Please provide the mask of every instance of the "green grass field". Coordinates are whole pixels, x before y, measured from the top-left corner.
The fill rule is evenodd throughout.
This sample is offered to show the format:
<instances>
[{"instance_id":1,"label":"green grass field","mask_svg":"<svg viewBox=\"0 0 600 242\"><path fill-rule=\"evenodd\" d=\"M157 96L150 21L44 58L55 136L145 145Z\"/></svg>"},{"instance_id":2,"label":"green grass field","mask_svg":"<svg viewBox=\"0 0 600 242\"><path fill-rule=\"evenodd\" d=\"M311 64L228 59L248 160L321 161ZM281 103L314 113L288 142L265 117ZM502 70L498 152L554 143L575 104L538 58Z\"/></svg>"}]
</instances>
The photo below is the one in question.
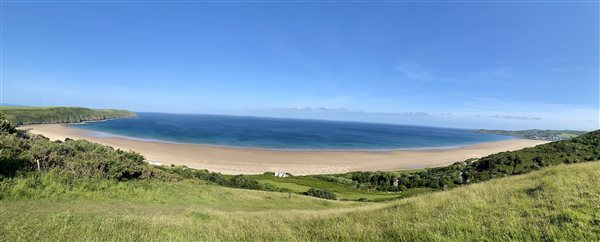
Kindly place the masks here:
<instances>
[{"instance_id":1,"label":"green grass field","mask_svg":"<svg viewBox=\"0 0 600 242\"><path fill-rule=\"evenodd\" d=\"M67 183L39 189L34 178L16 179L11 194L19 194L14 197L4 197L0 202L0 240L9 241L66 241L115 240L123 241L142 240L162 241L169 240L261 240L282 241L361 240L374 241L383 240L406 241L418 240L431 241L468 240L502 241L511 240L600 240L600 162L553 166L527 174L498 179L453 189L449 191L430 193L384 203L369 203L330 201L290 194L226 188L202 183L143 181L119 182L111 181L89 184L87 189L71 189Z\"/></svg>"},{"instance_id":2,"label":"green grass field","mask_svg":"<svg viewBox=\"0 0 600 242\"><path fill-rule=\"evenodd\" d=\"M433 191L433 189L421 188L423 189L411 189L410 191L402 192L382 192L373 190L371 191L357 188L353 186L332 182L330 182L318 179L313 176L295 176L283 178L270 175L249 175L249 177L258 181L259 183L264 184L269 183L278 187L289 189L296 193L301 193L305 192L312 187L317 188L323 188L328 189L336 193L336 194L340 199L349 200L357 200L362 198L371 201L383 201L398 198L402 198L419 194Z\"/></svg>"}]
</instances>

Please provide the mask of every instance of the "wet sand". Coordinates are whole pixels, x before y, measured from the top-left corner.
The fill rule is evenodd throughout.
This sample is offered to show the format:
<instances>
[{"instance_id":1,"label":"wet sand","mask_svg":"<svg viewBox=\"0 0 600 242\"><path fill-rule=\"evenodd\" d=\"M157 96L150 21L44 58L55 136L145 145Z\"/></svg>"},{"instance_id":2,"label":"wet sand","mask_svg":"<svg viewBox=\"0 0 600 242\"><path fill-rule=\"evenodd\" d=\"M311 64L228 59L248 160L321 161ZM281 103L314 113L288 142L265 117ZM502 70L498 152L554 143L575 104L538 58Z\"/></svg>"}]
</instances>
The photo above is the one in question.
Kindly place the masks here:
<instances>
[{"instance_id":1,"label":"wet sand","mask_svg":"<svg viewBox=\"0 0 600 242\"><path fill-rule=\"evenodd\" d=\"M545 143L544 141L518 139L483 143L461 147L451 148L408 150L378 151L341 150L329 151L301 150L278 150L214 146L194 144L182 144L132 139L118 136L100 137L89 131L75 128L62 124L23 125L18 129L25 129L37 134L41 134L53 140L63 140L68 137L74 139L84 139L124 150L132 150L140 153L145 156L148 160L157 161L164 165L184 165L192 168L205 169L226 174L261 174L268 171L283 171L296 175L342 173L354 171L388 171L443 166L470 158L476 158L504 151L516 150Z\"/></svg>"}]
</instances>

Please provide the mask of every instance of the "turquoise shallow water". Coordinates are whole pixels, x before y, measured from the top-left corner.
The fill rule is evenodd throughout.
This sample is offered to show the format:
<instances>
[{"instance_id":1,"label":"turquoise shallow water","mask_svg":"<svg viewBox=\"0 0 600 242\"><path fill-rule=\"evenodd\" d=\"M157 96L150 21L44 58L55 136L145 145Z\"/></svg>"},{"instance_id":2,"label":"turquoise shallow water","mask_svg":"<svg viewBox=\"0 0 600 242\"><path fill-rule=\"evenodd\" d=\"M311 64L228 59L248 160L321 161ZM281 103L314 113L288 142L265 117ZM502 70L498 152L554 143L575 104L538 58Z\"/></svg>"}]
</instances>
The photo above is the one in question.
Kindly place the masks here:
<instances>
[{"instance_id":1,"label":"turquoise shallow water","mask_svg":"<svg viewBox=\"0 0 600 242\"><path fill-rule=\"evenodd\" d=\"M248 147L274 149L355 149L378 150L446 147L459 146L492 141L511 139L511 137L476 133L472 130L388 124L287 119L207 115L148 113L138 113L139 117L127 119L118 119L101 122L96 122L73 125L77 128L96 131L106 134L124 136L141 139L159 140L168 142L191 143L226 146Z\"/></svg>"}]
</instances>

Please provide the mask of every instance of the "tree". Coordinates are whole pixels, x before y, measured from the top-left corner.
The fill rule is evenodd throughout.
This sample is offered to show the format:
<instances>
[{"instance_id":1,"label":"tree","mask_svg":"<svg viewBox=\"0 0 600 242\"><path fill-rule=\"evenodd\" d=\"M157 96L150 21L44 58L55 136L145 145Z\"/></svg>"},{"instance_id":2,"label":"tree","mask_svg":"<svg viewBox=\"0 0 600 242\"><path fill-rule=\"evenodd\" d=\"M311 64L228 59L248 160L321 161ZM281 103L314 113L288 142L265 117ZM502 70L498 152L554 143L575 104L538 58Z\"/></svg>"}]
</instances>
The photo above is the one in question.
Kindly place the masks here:
<instances>
[{"instance_id":1,"label":"tree","mask_svg":"<svg viewBox=\"0 0 600 242\"><path fill-rule=\"evenodd\" d=\"M231 186L236 188L240 188L251 189L260 190L260 185L256 180L249 178L245 177L242 175L237 175L232 177L231 176L230 182Z\"/></svg>"},{"instance_id":2,"label":"tree","mask_svg":"<svg viewBox=\"0 0 600 242\"><path fill-rule=\"evenodd\" d=\"M306 192L304 194L306 195L321 198L333 200L336 200L337 198L336 194L331 191L327 189L311 188Z\"/></svg>"}]
</instances>

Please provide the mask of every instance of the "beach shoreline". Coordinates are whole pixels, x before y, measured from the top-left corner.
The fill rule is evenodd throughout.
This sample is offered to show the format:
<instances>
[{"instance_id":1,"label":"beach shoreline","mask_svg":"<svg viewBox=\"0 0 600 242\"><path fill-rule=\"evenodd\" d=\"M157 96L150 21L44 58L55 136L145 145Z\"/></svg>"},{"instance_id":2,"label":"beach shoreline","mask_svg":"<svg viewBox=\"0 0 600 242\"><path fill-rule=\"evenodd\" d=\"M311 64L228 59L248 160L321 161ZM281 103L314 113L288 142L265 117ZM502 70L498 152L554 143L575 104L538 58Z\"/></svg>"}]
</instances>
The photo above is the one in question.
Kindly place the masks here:
<instances>
[{"instance_id":1,"label":"beach shoreline","mask_svg":"<svg viewBox=\"0 0 600 242\"><path fill-rule=\"evenodd\" d=\"M342 173L356 171L390 171L444 166L471 158L476 158L499 152L520 149L546 143L546 141L516 139L481 143L459 147L427 148L421 149L377 150L284 150L238 147L229 147L197 144L175 143L145 140L116 136L98 137L91 131L70 127L66 124L39 124L19 126L19 129L28 130L33 133L43 135L52 140L77 139L83 139L124 150L132 150L142 154L150 161L157 161L164 165L184 165L191 168L204 169L225 174L260 174L271 171L283 171L296 175L325 174Z\"/></svg>"}]
</instances>

